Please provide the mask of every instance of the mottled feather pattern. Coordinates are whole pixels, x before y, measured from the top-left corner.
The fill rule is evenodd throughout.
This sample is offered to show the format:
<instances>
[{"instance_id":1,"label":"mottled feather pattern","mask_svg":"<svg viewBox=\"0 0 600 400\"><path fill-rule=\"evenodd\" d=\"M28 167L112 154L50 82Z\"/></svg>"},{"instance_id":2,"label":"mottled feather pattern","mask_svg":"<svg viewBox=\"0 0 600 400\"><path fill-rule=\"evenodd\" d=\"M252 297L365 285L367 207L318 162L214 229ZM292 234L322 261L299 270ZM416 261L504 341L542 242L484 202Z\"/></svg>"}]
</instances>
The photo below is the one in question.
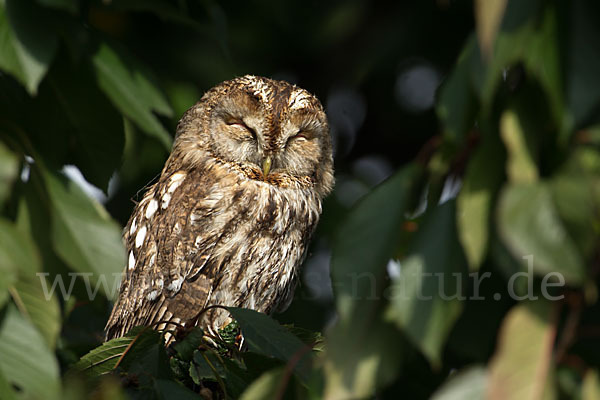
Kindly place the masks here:
<instances>
[{"instance_id":1,"label":"mottled feather pattern","mask_svg":"<svg viewBox=\"0 0 600 400\"><path fill-rule=\"evenodd\" d=\"M330 192L333 184L331 145L325 116L319 101L307 92L287 83L246 75L213 88L183 116L178 128L174 147L158 182L150 187L136 207L124 231L124 240L129 256L118 300L107 324L106 339L119 337L135 326L157 324L156 329L175 329L163 323L169 321L184 325L206 307L213 305L246 307L267 313L286 307L292 297L298 269L305 256L307 247L320 215L322 198ZM198 323L214 333L230 321L224 310L216 309L204 314ZM264 174L260 164L267 157L273 160L272 172ZM299 131L306 132L297 141L295 136Z\"/></svg>"}]
</instances>

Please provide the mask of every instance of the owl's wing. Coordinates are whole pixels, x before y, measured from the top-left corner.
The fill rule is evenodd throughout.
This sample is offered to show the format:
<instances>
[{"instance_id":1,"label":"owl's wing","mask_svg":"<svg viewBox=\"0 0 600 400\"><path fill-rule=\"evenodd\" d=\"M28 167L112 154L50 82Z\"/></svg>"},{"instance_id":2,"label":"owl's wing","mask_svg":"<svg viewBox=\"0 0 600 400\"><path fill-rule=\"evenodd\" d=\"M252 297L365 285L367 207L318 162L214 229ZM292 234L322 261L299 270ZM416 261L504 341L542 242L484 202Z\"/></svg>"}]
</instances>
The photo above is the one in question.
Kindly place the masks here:
<instances>
[{"instance_id":1,"label":"owl's wing","mask_svg":"<svg viewBox=\"0 0 600 400\"><path fill-rule=\"evenodd\" d=\"M148 190L142 201L138 204L126 228L124 239L128 253L128 262L118 298L106 327L106 340L121 336L137 325L155 325L159 329L171 330L176 326L166 326L166 322L182 323L194 317L206 306L225 259L215 253L216 246L227 231L226 225L231 222L222 218L223 213L236 201L235 196L227 196L218 189L234 183L217 184L214 174L177 171L173 173L164 173L159 182Z\"/></svg>"}]
</instances>

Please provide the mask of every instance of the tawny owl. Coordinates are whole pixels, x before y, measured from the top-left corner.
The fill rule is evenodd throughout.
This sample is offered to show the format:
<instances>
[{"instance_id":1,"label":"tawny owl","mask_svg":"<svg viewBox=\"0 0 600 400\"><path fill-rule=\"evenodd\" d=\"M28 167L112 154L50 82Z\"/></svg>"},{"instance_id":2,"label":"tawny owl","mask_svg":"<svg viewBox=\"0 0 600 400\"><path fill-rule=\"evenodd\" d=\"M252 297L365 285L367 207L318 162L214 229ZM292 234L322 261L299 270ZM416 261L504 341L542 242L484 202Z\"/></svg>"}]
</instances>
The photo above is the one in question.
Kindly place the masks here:
<instances>
[{"instance_id":1,"label":"tawny owl","mask_svg":"<svg viewBox=\"0 0 600 400\"><path fill-rule=\"evenodd\" d=\"M119 295L106 327L106 339L122 336L136 325L153 325L162 331L170 320L181 325L189 324L202 309L212 305L245 307L267 313L287 307L293 295L297 273L321 213L322 200L332 189L334 183L331 139L325 113L319 101L307 91L285 82L253 76L244 76L221 84L208 91L199 102L185 113L179 123L173 148L157 183L150 187L135 208L124 232L128 261ZM211 309L197 323L212 333L230 322L229 316L221 309Z\"/></svg>"}]
</instances>

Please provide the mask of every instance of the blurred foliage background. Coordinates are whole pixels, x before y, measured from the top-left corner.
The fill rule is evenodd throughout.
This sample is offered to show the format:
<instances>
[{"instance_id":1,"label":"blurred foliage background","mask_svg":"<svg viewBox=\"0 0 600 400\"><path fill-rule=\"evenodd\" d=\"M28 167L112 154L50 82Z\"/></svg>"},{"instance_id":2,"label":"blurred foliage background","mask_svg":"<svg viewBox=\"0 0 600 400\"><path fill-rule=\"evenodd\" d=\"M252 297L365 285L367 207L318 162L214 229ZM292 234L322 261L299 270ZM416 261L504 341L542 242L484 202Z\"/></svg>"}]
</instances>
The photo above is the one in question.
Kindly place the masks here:
<instances>
[{"instance_id":1,"label":"blurred foliage background","mask_svg":"<svg viewBox=\"0 0 600 400\"><path fill-rule=\"evenodd\" d=\"M600 310L598 299L600 260L600 6L592 0L283 1L145 0L0 0L0 398L120 398L271 398L600 399ZM292 307L273 319L233 309L251 350L231 359L208 350L196 350L201 335L190 333L179 348L163 350L159 336L146 330L98 347L125 260L120 233L142 189L161 172L179 116L216 83L247 73L291 81L316 94L327 109L335 145L336 189L327 201Z\"/></svg>"}]
</instances>

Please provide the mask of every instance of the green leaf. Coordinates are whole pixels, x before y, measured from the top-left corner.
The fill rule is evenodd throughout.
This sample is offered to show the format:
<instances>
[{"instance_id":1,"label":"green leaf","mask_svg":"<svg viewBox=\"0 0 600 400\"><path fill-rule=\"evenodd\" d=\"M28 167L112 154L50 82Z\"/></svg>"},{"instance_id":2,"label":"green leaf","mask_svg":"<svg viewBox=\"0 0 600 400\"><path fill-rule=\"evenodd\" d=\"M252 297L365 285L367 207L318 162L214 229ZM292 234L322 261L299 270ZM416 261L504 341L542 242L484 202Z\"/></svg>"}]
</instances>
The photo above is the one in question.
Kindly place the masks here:
<instances>
[{"instance_id":1,"label":"green leaf","mask_svg":"<svg viewBox=\"0 0 600 400\"><path fill-rule=\"evenodd\" d=\"M285 368L278 368L264 373L247 388L241 395L240 400L266 400L278 398L277 396L280 392L283 379L285 375Z\"/></svg>"},{"instance_id":2,"label":"green leaf","mask_svg":"<svg viewBox=\"0 0 600 400\"><path fill-rule=\"evenodd\" d=\"M600 398L600 382L599 375L597 370L593 369L588 371L585 375L582 385L582 400L594 400Z\"/></svg>"},{"instance_id":3,"label":"green leaf","mask_svg":"<svg viewBox=\"0 0 600 400\"><path fill-rule=\"evenodd\" d=\"M3 397L4 400L15 400L17 399L15 391L10 383L5 378L0 369L0 393L2 393Z\"/></svg>"},{"instance_id":4,"label":"green leaf","mask_svg":"<svg viewBox=\"0 0 600 400\"><path fill-rule=\"evenodd\" d=\"M483 137L483 142L477 149L469 162L463 181L462 187L457 199L457 222L459 238L465 253L471 271L478 270L487 252L491 220L490 216L494 199L501 183L503 175L502 165L503 160L499 142L493 137Z\"/></svg>"},{"instance_id":5,"label":"green leaf","mask_svg":"<svg viewBox=\"0 0 600 400\"><path fill-rule=\"evenodd\" d=\"M3 275L0 279L0 301L5 300L2 288L5 284L9 284L10 292L19 310L38 330L42 335L49 349L54 348L61 326L60 309L57 298L50 295L46 297L41 283L45 278L39 274L41 267L37 249L31 238L17 230L15 226L7 222L0 220L0 270L5 270Z\"/></svg>"},{"instance_id":6,"label":"green leaf","mask_svg":"<svg viewBox=\"0 0 600 400\"><path fill-rule=\"evenodd\" d=\"M26 315L36 327L43 336L49 348L54 349L61 329L61 316L59 303L56 295L45 294L43 287L48 287L48 282L42 283L46 278L42 275L24 274L20 274L19 279L15 284L13 290L13 296L22 313Z\"/></svg>"},{"instance_id":7,"label":"green leaf","mask_svg":"<svg viewBox=\"0 0 600 400\"><path fill-rule=\"evenodd\" d=\"M526 70L534 76L546 91L553 116L558 127L562 127L564 114L563 83L561 76L561 64L559 49L560 43L557 19L557 12L553 4L547 3L541 7L539 1L508 2L501 30L497 36L495 48L482 85L480 87L480 93L485 111L491 109L498 85L502 82L504 74L510 67L522 62Z\"/></svg>"},{"instance_id":8,"label":"green leaf","mask_svg":"<svg viewBox=\"0 0 600 400\"><path fill-rule=\"evenodd\" d=\"M500 135L507 149L508 157L506 171L510 181L516 183L529 183L537 181L539 175L535 161L531 153L531 147L527 142L526 134L523 128L523 124L516 112L512 111L506 111L502 116L500 122Z\"/></svg>"},{"instance_id":9,"label":"green leaf","mask_svg":"<svg viewBox=\"0 0 600 400\"><path fill-rule=\"evenodd\" d=\"M0 328L0 371L8 381L22 390L26 398L45 399L58 399L60 390L59 367L53 353L46 345L44 339L30 322L25 319L12 305L7 312Z\"/></svg>"},{"instance_id":10,"label":"green leaf","mask_svg":"<svg viewBox=\"0 0 600 400\"><path fill-rule=\"evenodd\" d=\"M19 173L19 159L0 141L0 210L10 194L12 185Z\"/></svg>"},{"instance_id":11,"label":"green leaf","mask_svg":"<svg viewBox=\"0 0 600 400\"><path fill-rule=\"evenodd\" d=\"M551 387L546 387L546 383L551 384L547 379L553 368L552 361L555 332L553 310L552 304L545 300L541 300L520 303L511 310L504 319L498 340L498 345L495 353L490 362L487 393L488 397L494 399L541 399L546 390L548 395L555 390Z\"/></svg>"},{"instance_id":12,"label":"green leaf","mask_svg":"<svg viewBox=\"0 0 600 400\"><path fill-rule=\"evenodd\" d=\"M487 372L485 368L480 366L472 366L451 375L447 381L437 390L431 398L431 400L479 400L485 398L485 394L487 382Z\"/></svg>"},{"instance_id":13,"label":"green leaf","mask_svg":"<svg viewBox=\"0 0 600 400\"><path fill-rule=\"evenodd\" d=\"M398 373L402 348L402 342L394 325L384 320L383 313L387 306L385 292L389 281L385 267L395 254L406 213L412 209L420 192L423 170L417 165L409 165L381 184L356 205L339 229L333 248L331 271L339 318L337 323L326 337L326 358L325 371L326 379L325 398L359 398L370 396L376 388L380 388L392 381Z\"/></svg>"},{"instance_id":14,"label":"green leaf","mask_svg":"<svg viewBox=\"0 0 600 400\"><path fill-rule=\"evenodd\" d=\"M482 70L477 47L475 37L471 37L460 55L458 60L451 73L440 88L436 111L439 117L443 122L444 130L444 134L447 139L454 142L460 143L473 126L477 106L475 92L471 86L472 80L480 74Z\"/></svg>"},{"instance_id":15,"label":"green leaf","mask_svg":"<svg viewBox=\"0 0 600 400\"><path fill-rule=\"evenodd\" d=\"M23 260L27 260L28 254L18 240L14 228L11 224L0 219L0 310L9 297L9 288L13 287L18 278L18 272L22 264Z\"/></svg>"},{"instance_id":16,"label":"green leaf","mask_svg":"<svg viewBox=\"0 0 600 400\"><path fill-rule=\"evenodd\" d=\"M96 85L92 74L86 66L74 66L64 60L59 60L57 68L53 68L47 79L48 85L42 84L39 96L36 102L34 111L41 121L34 124L39 135L58 137L63 133L67 133L73 160L68 162L76 164L88 181L106 192L109 180L121 162L125 140L123 119L104 94ZM51 151L56 151L55 146L49 146L48 150L42 148L43 155ZM42 122L49 119L57 119L61 122L50 124Z\"/></svg>"},{"instance_id":17,"label":"green leaf","mask_svg":"<svg viewBox=\"0 0 600 400\"><path fill-rule=\"evenodd\" d=\"M45 13L33 4L31 0L6 0L0 4L0 68L14 76L19 82L23 84L29 93L33 95L37 93L37 87L48 69L55 54L58 42L56 34L47 28Z\"/></svg>"},{"instance_id":18,"label":"green leaf","mask_svg":"<svg viewBox=\"0 0 600 400\"><path fill-rule=\"evenodd\" d=\"M590 259L596 250L600 231L600 216L595 210L600 209L600 153L592 148L584 147L573 150L565 165L552 178L549 182L549 187L559 215L564 223L565 227L584 259ZM596 169L586 166L589 162L597 165Z\"/></svg>"},{"instance_id":19,"label":"green leaf","mask_svg":"<svg viewBox=\"0 0 600 400\"><path fill-rule=\"evenodd\" d=\"M476 0L475 3L476 27L479 45L483 53L489 56L492 50L496 35L499 29L507 2L507 0Z\"/></svg>"},{"instance_id":20,"label":"green leaf","mask_svg":"<svg viewBox=\"0 0 600 400\"><path fill-rule=\"evenodd\" d=\"M232 316L240 325L245 342L248 346L249 350L279 359L286 362L295 363L294 370L301 379L307 380L310 372L311 356L310 348L270 317L264 314L253 310L233 307L227 307Z\"/></svg>"},{"instance_id":21,"label":"green leaf","mask_svg":"<svg viewBox=\"0 0 600 400\"><path fill-rule=\"evenodd\" d=\"M177 354L181 360L188 361L192 359L194 353L203 342L203 332L201 328L197 327L193 327L187 334L187 335L183 340L179 340L173 345L173 349L177 352Z\"/></svg>"},{"instance_id":22,"label":"green leaf","mask_svg":"<svg viewBox=\"0 0 600 400\"><path fill-rule=\"evenodd\" d=\"M162 346L160 334L156 330L139 327L133 329L125 336L111 340L92 350L85 355L71 368L70 372L83 372L91 376L98 376L114 370L118 362L120 367L126 368L143 356L148 353L150 348L158 343Z\"/></svg>"},{"instance_id":23,"label":"green leaf","mask_svg":"<svg viewBox=\"0 0 600 400\"><path fill-rule=\"evenodd\" d=\"M569 2L569 34L565 35L568 42L565 46L566 92L566 100L575 126L581 126L587 119L597 117L597 111L600 100L600 78L597 73L600 69L600 56L596 50L596 44L600 39L600 31L597 22L598 5L594 2Z\"/></svg>"},{"instance_id":24,"label":"green leaf","mask_svg":"<svg viewBox=\"0 0 600 400\"><path fill-rule=\"evenodd\" d=\"M187 400L185 399L194 400L198 400L199 398L198 394L193 392L184 386L174 381L162 379L156 379L154 382L154 387L158 396L158 399L165 400Z\"/></svg>"},{"instance_id":25,"label":"green leaf","mask_svg":"<svg viewBox=\"0 0 600 400\"><path fill-rule=\"evenodd\" d=\"M464 279L467 274L465 258L457 238L456 230L455 201L450 201L442 205L436 207L428 213L420 226L409 256L401 262L401 274L393 279L391 301L386 316L399 326L435 366L441 362L441 352L446 339L451 329L462 310Z\"/></svg>"},{"instance_id":26,"label":"green leaf","mask_svg":"<svg viewBox=\"0 0 600 400\"><path fill-rule=\"evenodd\" d=\"M123 244L121 240L121 229L108 215L101 205L88 197L74 182L46 171L42 171L52 207L52 218L53 246L58 255L73 269L80 272L91 273L90 279L92 283L96 284L95 289L99 290L108 297L115 296L118 285L125 262L125 254ZM94 289L90 287L92 297Z\"/></svg>"},{"instance_id":27,"label":"green leaf","mask_svg":"<svg viewBox=\"0 0 600 400\"><path fill-rule=\"evenodd\" d=\"M565 229L558 215L548 186L544 183L526 184L510 185L504 188L500 197L496 219L499 233L504 243L516 259L526 266L528 262L532 262L533 271L540 276L554 271L562 274L568 284L578 285L582 283L584 275L584 267L580 256L575 245Z\"/></svg>"},{"instance_id":28,"label":"green leaf","mask_svg":"<svg viewBox=\"0 0 600 400\"><path fill-rule=\"evenodd\" d=\"M170 149L172 138L152 112L153 110L171 116L172 111L163 95L158 89L145 68L131 57L123 57L114 49L103 42L92 59L98 83L100 87L123 114L133 121L145 132L159 139L164 146Z\"/></svg>"}]
</instances>

